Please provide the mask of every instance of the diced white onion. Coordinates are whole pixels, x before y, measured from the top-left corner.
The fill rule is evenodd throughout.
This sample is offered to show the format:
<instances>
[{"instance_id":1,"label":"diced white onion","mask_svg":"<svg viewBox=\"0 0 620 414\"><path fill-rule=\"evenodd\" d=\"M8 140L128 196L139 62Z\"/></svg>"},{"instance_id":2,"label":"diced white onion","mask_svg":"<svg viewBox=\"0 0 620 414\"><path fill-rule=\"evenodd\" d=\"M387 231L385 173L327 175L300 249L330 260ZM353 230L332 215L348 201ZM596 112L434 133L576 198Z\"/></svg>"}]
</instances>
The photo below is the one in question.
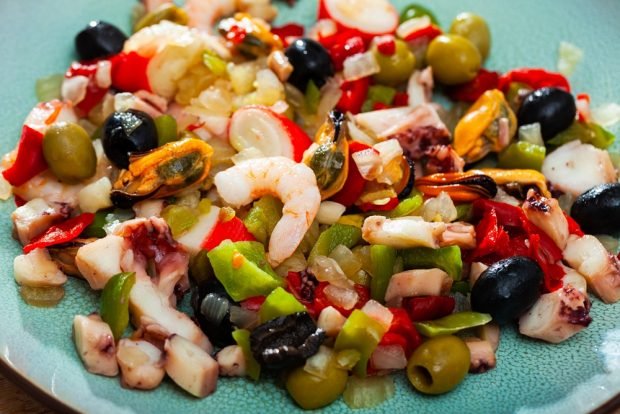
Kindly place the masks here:
<instances>
[{"instance_id":1,"label":"diced white onion","mask_svg":"<svg viewBox=\"0 0 620 414\"><path fill-rule=\"evenodd\" d=\"M359 259L350 249L343 245L338 245L330 252L329 257L335 260L348 278L353 279L362 267L362 263Z\"/></svg>"},{"instance_id":2,"label":"diced white onion","mask_svg":"<svg viewBox=\"0 0 620 414\"><path fill-rule=\"evenodd\" d=\"M328 37L335 34L337 31L337 25L335 21L331 19L320 19L314 25L310 32L310 37L316 39Z\"/></svg>"},{"instance_id":3,"label":"diced white onion","mask_svg":"<svg viewBox=\"0 0 620 414\"><path fill-rule=\"evenodd\" d=\"M606 128L614 125L620 121L620 105L616 103L607 103L592 109L591 113L593 121L602 126Z\"/></svg>"},{"instance_id":4,"label":"diced white onion","mask_svg":"<svg viewBox=\"0 0 620 414\"><path fill-rule=\"evenodd\" d=\"M342 90L340 89L341 83L341 79L338 75L329 79L319 92L321 97L317 109L317 115L320 119L324 119L328 112L332 110L336 106L340 99L342 95Z\"/></svg>"},{"instance_id":5,"label":"diced white onion","mask_svg":"<svg viewBox=\"0 0 620 414\"><path fill-rule=\"evenodd\" d=\"M351 375L343 394L343 398L348 407L355 409L358 408L373 408L392 397L395 392L395 385L391 376L371 376L363 378Z\"/></svg>"},{"instance_id":6,"label":"diced white onion","mask_svg":"<svg viewBox=\"0 0 620 414\"><path fill-rule=\"evenodd\" d=\"M422 210L422 216L425 221L434 222L440 222L449 223L453 221L457 218L457 210L450 196L446 192L442 191L437 197L431 198L425 201Z\"/></svg>"},{"instance_id":7,"label":"diced white onion","mask_svg":"<svg viewBox=\"0 0 620 414\"><path fill-rule=\"evenodd\" d=\"M372 181L383 171L383 167L382 160L378 151L372 148L369 148L364 150L353 153L351 156L361 175L365 180Z\"/></svg>"},{"instance_id":8,"label":"diced white onion","mask_svg":"<svg viewBox=\"0 0 620 414\"><path fill-rule=\"evenodd\" d=\"M78 193L78 197L80 208L83 212L92 213L96 212L99 210L112 206L112 202L110 198L110 193L112 189L112 185L110 181L107 177L102 177L102 178L82 188Z\"/></svg>"},{"instance_id":9,"label":"diced white onion","mask_svg":"<svg viewBox=\"0 0 620 414\"><path fill-rule=\"evenodd\" d=\"M63 100L69 101L75 105L80 102L85 98L89 81L88 77L78 75L69 78L65 78L62 84L61 93Z\"/></svg>"},{"instance_id":10,"label":"diced white onion","mask_svg":"<svg viewBox=\"0 0 620 414\"><path fill-rule=\"evenodd\" d=\"M399 345L386 345L384 346L378 346L372 354L371 357L371 363L373 367L378 370L397 370L404 369L407 365L407 359L403 348Z\"/></svg>"},{"instance_id":11,"label":"diced white onion","mask_svg":"<svg viewBox=\"0 0 620 414\"><path fill-rule=\"evenodd\" d=\"M369 51L364 53L359 53L346 58L343 64L343 73L345 81L352 81L373 75L379 72L380 68L373 53Z\"/></svg>"},{"instance_id":12,"label":"diced white onion","mask_svg":"<svg viewBox=\"0 0 620 414\"><path fill-rule=\"evenodd\" d=\"M378 151L380 156L384 170L393 160L401 158L403 154L403 150L398 140L396 139L389 139L387 140L376 144L372 147Z\"/></svg>"},{"instance_id":13,"label":"diced white onion","mask_svg":"<svg viewBox=\"0 0 620 414\"><path fill-rule=\"evenodd\" d=\"M348 121L347 123L348 131L350 135L353 140L361 142L371 146L375 144L376 141L358 127L354 121Z\"/></svg>"},{"instance_id":14,"label":"diced white onion","mask_svg":"<svg viewBox=\"0 0 620 414\"><path fill-rule=\"evenodd\" d=\"M334 259L324 256L316 256L312 262L308 269L317 279L319 281L327 282L332 285L347 289L353 287L353 282L348 279L338 264Z\"/></svg>"},{"instance_id":15,"label":"diced white onion","mask_svg":"<svg viewBox=\"0 0 620 414\"><path fill-rule=\"evenodd\" d=\"M360 310L373 319L383 325L386 330L389 330L393 320L393 315L391 311L380 303L374 300L369 300Z\"/></svg>"},{"instance_id":16,"label":"diced white onion","mask_svg":"<svg viewBox=\"0 0 620 414\"><path fill-rule=\"evenodd\" d=\"M322 345L319 349L318 352L306 360L306 362L304 366L304 370L309 373L323 379L327 379L327 372L333 359L335 355L334 351L330 348Z\"/></svg>"},{"instance_id":17,"label":"diced white onion","mask_svg":"<svg viewBox=\"0 0 620 414\"><path fill-rule=\"evenodd\" d=\"M325 287L324 292L327 299L336 306L340 307L346 310L352 309L358 301L359 297L358 293L354 290L349 288L344 288L337 286L333 284L329 284L329 285Z\"/></svg>"},{"instance_id":18,"label":"diced white onion","mask_svg":"<svg viewBox=\"0 0 620 414\"><path fill-rule=\"evenodd\" d=\"M332 201L329 200L321 202L318 213L316 218L320 224L326 224L330 225L336 223L346 210L345 206L339 203Z\"/></svg>"},{"instance_id":19,"label":"diced white onion","mask_svg":"<svg viewBox=\"0 0 620 414\"><path fill-rule=\"evenodd\" d=\"M429 16L425 15L420 17L407 20L398 26L396 30L396 34L400 39L405 39L411 34L422 29L427 27L431 25L432 23Z\"/></svg>"},{"instance_id":20,"label":"diced white onion","mask_svg":"<svg viewBox=\"0 0 620 414\"><path fill-rule=\"evenodd\" d=\"M269 108L274 112L280 114L284 114L289 108L289 104L285 101L283 100L279 100Z\"/></svg>"},{"instance_id":21,"label":"diced white onion","mask_svg":"<svg viewBox=\"0 0 620 414\"><path fill-rule=\"evenodd\" d=\"M6 200L10 198L12 194L12 187L10 183L6 180L2 174L0 174L0 200Z\"/></svg>"},{"instance_id":22,"label":"diced white onion","mask_svg":"<svg viewBox=\"0 0 620 414\"><path fill-rule=\"evenodd\" d=\"M110 60L102 60L97 63L97 69L95 75L95 81L96 85L100 88L105 89L110 87L112 83L111 70L112 66Z\"/></svg>"},{"instance_id":23,"label":"diced white onion","mask_svg":"<svg viewBox=\"0 0 620 414\"><path fill-rule=\"evenodd\" d=\"M282 262L279 266L274 269L277 274L282 277L286 277L289 272L301 272L307 268L307 263L304 255L300 252L295 252L294 254Z\"/></svg>"},{"instance_id":24,"label":"diced white onion","mask_svg":"<svg viewBox=\"0 0 620 414\"><path fill-rule=\"evenodd\" d=\"M557 68L560 73L566 76L570 76L574 71L576 67L583 58L584 53L583 50L574 45L565 41L560 42L558 57Z\"/></svg>"},{"instance_id":25,"label":"diced white onion","mask_svg":"<svg viewBox=\"0 0 620 414\"><path fill-rule=\"evenodd\" d=\"M317 320L317 327L324 330L327 336L336 337L340 331L342 327L346 321L346 317L345 317L336 309L332 306L328 306L322 310Z\"/></svg>"},{"instance_id":26,"label":"diced white onion","mask_svg":"<svg viewBox=\"0 0 620 414\"><path fill-rule=\"evenodd\" d=\"M541 127L539 123L530 124L519 126L518 133L519 141L523 141L528 142L535 145L544 146L544 143L541 132Z\"/></svg>"}]
</instances>

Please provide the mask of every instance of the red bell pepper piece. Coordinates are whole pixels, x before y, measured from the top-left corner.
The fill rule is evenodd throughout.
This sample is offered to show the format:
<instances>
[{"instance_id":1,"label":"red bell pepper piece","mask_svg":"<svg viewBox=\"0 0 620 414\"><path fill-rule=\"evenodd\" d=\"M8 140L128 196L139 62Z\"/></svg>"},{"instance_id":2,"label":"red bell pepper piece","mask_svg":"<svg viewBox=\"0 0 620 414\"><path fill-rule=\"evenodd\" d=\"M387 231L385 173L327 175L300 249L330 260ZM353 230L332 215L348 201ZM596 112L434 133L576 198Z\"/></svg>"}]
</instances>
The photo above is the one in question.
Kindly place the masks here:
<instances>
[{"instance_id":1,"label":"red bell pepper piece","mask_svg":"<svg viewBox=\"0 0 620 414\"><path fill-rule=\"evenodd\" d=\"M543 271L544 275L544 284L547 291L551 292L563 287L562 279L565 274L565 272L561 266L556 263L557 260L561 259L561 250L560 253L559 259L553 260L553 256L549 256L549 250L545 250L549 247L549 243L543 242L544 238L541 234L531 234L529 238L530 246L530 257L537 262ZM551 242L554 248L559 250L552 240Z\"/></svg>"},{"instance_id":2,"label":"red bell pepper piece","mask_svg":"<svg viewBox=\"0 0 620 414\"><path fill-rule=\"evenodd\" d=\"M456 101L475 102L482 94L488 90L497 89L499 82L499 73L481 68L475 78L468 82L451 88L447 91L450 98Z\"/></svg>"},{"instance_id":3,"label":"red bell pepper piece","mask_svg":"<svg viewBox=\"0 0 620 414\"><path fill-rule=\"evenodd\" d=\"M392 197L386 204L380 205L372 203L364 203L359 206L360 210L364 212L373 211L390 211L398 206L399 201L397 197Z\"/></svg>"},{"instance_id":4,"label":"red bell pepper piece","mask_svg":"<svg viewBox=\"0 0 620 414\"><path fill-rule=\"evenodd\" d=\"M73 62L65 74L66 78L81 76L87 77L89 80L86 93L84 99L76 104L74 107L86 116L96 105L100 103L105 96L109 88L102 88L97 85L96 80L96 75L98 68L98 61L93 61L89 62Z\"/></svg>"},{"instance_id":5,"label":"red bell pepper piece","mask_svg":"<svg viewBox=\"0 0 620 414\"><path fill-rule=\"evenodd\" d=\"M338 193L331 197L331 200L344 205L347 207L351 206L356 202L363 192L366 181L360 173L352 157L354 153L371 148L370 146L358 141L351 141L349 144L349 169L347 178L343 187Z\"/></svg>"},{"instance_id":6,"label":"red bell pepper piece","mask_svg":"<svg viewBox=\"0 0 620 414\"><path fill-rule=\"evenodd\" d=\"M412 322L407 312L401 308L388 308L393 315L392 322L388 331L384 336L379 344L380 345L400 345L404 350L408 359L412 352L422 343L422 339Z\"/></svg>"},{"instance_id":7,"label":"red bell pepper piece","mask_svg":"<svg viewBox=\"0 0 620 414\"><path fill-rule=\"evenodd\" d=\"M567 79L559 73L551 72L543 69L535 68L517 68L519 69L514 69L500 76L498 86L499 89L506 93L511 82L516 82L523 83L535 90L545 87L555 87L570 92L570 85Z\"/></svg>"},{"instance_id":8,"label":"red bell pepper piece","mask_svg":"<svg viewBox=\"0 0 620 414\"><path fill-rule=\"evenodd\" d=\"M241 307L244 309L252 311L258 311L264 302L266 298L265 296L254 296L256 297L251 297L244 300L240 303Z\"/></svg>"},{"instance_id":9,"label":"red bell pepper piece","mask_svg":"<svg viewBox=\"0 0 620 414\"><path fill-rule=\"evenodd\" d=\"M218 220L218 221L209 234L202 243L201 247L206 250L211 250L218 246L223 240L230 240L234 242L243 241L254 241L256 240L252 234L248 231L243 222L238 217L234 217L227 221Z\"/></svg>"},{"instance_id":10,"label":"red bell pepper piece","mask_svg":"<svg viewBox=\"0 0 620 414\"><path fill-rule=\"evenodd\" d=\"M346 81L341 86L342 95L336 107L343 112L349 112L356 114L360 112L363 104L367 96L370 82L370 78L366 77L353 81Z\"/></svg>"},{"instance_id":11,"label":"red bell pepper piece","mask_svg":"<svg viewBox=\"0 0 620 414\"><path fill-rule=\"evenodd\" d=\"M151 91L151 87L147 75L147 69L150 59L142 56L135 52L126 53L122 52L111 58L112 68L112 84L116 89L127 92L134 92L141 90Z\"/></svg>"},{"instance_id":12,"label":"red bell pepper piece","mask_svg":"<svg viewBox=\"0 0 620 414\"><path fill-rule=\"evenodd\" d=\"M455 305L455 300L453 297L445 296L424 296L420 297L405 298L403 301L403 306L412 322L417 322L437 319L450 314L453 312Z\"/></svg>"},{"instance_id":13,"label":"red bell pepper piece","mask_svg":"<svg viewBox=\"0 0 620 414\"><path fill-rule=\"evenodd\" d=\"M372 109L376 111L377 110L389 109L390 107L390 105L388 105L382 102L375 102L374 104L373 102L373 107Z\"/></svg>"},{"instance_id":14,"label":"red bell pepper piece","mask_svg":"<svg viewBox=\"0 0 620 414\"><path fill-rule=\"evenodd\" d=\"M564 212L564 216L565 216L568 223L568 227L569 233L570 234L576 235L580 237L584 236L584 232L581 230L580 226L572 217L565 213Z\"/></svg>"},{"instance_id":15,"label":"red bell pepper piece","mask_svg":"<svg viewBox=\"0 0 620 414\"><path fill-rule=\"evenodd\" d=\"M83 230L93 222L95 215L91 213L84 213L80 215L67 220L59 224L51 226L47 231L33 239L32 241L23 248L24 253L26 254L35 249L65 243L77 238L81 234Z\"/></svg>"},{"instance_id":16,"label":"red bell pepper piece","mask_svg":"<svg viewBox=\"0 0 620 414\"><path fill-rule=\"evenodd\" d=\"M587 123L591 122L591 116L590 105L591 99L588 93L581 93L576 95L576 102L578 118L579 122L583 122Z\"/></svg>"},{"instance_id":17,"label":"red bell pepper piece","mask_svg":"<svg viewBox=\"0 0 620 414\"><path fill-rule=\"evenodd\" d=\"M344 62L348 57L359 53L363 53L366 49L366 45L362 37L358 35L349 35L344 38L343 33L335 34L335 42L328 50L336 71L342 71ZM348 31L344 33L354 34L354 32Z\"/></svg>"},{"instance_id":18,"label":"red bell pepper piece","mask_svg":"<svg viewBox=\"0 0 620 414\"><path fill-rule=\"evenodd\" d=\"M272 111L289 135L291 144L293 149L293 158L297 163L302 161L304 152L310 147L313 141L299 125L283 115Z\"/></svg>"},{"instance_id":19,"label":"red bell pepper piece","mask_svg":"<svg viewBox=\"0 0 620 414\"><path fill-rule=\"evenodd\" d=\"M35 176L48 168L43 153L42 143L43 137L42 133L24 124L22 129L22 133L18 144L16 157L14 163L8 168L2 172L4 178L13 186L20 186Z\"/></svg>"},{"instance_id":20,"label":"red bell pepper piece","mask_svg":"<svg viewBox=\"0 0 620 414\"><path fill-rule=\"evenodd\" d=\"M421 28L410 33L405 36L404 40L408 42L414 41L423 38L430 42L432 40L443 33L441 29L431 23L430 25Z\"/></svg>"},{"instance_id":21,"label":"red bell pepper piece","mask_svg":"<svg viewBox=\"0 0 620 414\"><path fill-rule=\"evenodd\" d=\"M375 42L378 50L381 54L388 56L393 56L396 51L396 45L394 36L390 35L379 36L379 37L375 38Z\"/></svg>"},{"instance_id":22,"label":"red bell pepper piece","mask_svg":"<svg viewBox=\"0 0 620 414\"><path fill-rule=\"evenodd\" d=\"M288 46L288 42L287 39L291 37L296 38L304 36L305 29L302 25L295 23L289 23L282 26L276 27L271 27L271 33L278 36L281 39L285 46Z\"/></svg>"},{"instance_id":23,"label":"red bell pepper piece","mask_svg":"<svg viewBox=\"0 0 620 414\"><path fill-rule=\"evenodd\" d=\"M394 107L407 106L409 105L409 97L407 93L399 91L394 96L392 104Z\"/></svg>"}]
</instances>

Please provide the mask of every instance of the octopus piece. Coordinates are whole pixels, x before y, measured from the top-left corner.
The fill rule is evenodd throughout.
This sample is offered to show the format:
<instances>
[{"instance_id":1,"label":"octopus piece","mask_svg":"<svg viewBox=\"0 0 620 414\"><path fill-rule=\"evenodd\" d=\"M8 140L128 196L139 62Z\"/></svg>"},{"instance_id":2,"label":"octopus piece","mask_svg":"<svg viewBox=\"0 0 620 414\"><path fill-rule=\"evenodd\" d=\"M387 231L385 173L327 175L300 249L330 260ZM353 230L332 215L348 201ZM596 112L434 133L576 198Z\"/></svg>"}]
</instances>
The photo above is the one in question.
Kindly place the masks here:
<instances>
[{"instance_id":1,"label":"octopus piece","mask_svg":"<svg viewBox=\"0 0 620 414\"><path fill-rule=\"evenodd\" d=\"M607 151L599 149L589 144L582 144L579 140L575 140L561 146L546 157L543 163L542 172L555 190L570 194L576 197L593 187L601 184L615 182L617 178L617 174Z\"/></svg>"},{"instance_id":2,"label":"octopus piece","mask_svg":"<svg viewBox=\"0 0 620 414\"><path fill-rule=\"evenodd\" d=\"M461 156L455 151L451 145L432 145L424 152L424 156L422 157L423 169L423 173L424 175L440 173L462 172L465 165L465 162Z\"/></svg>"},{"instance_id":3,"label":"octopus piece","mask_svg":"<svg viewBox=\"0 0 620 414\"><path fill-rule=\"evenodd\" d=\"M205 397L215 391L219 372L219 368L218 364L206 351L195 344L179 335L173 335L165 342L165 370L169 377L178 385L186 391L196 397L201 398Z\"/></svg>"},{"instance_id":4,"label":"octopus piece","mask_svg":"<svg viewBox=\"0 0 620 414\"><path fill-rule=\"evenodd\" d=\"M236 376L241 377L246 375L246 360L242 348L237 345L231 345L222 349L217 353L216 357L219 367L220 375L233 377Z\"/></svg>"},{"instance_id":5,"label":"octopus piece","mask_svg":"<svg viewBox=\"0 0 620 414\"><path fill-rule=\"evenodd\" d=\"M527 196L522 208L529 221L544 231L555 243L561 249L565 249L569 235L568 224L566 217L560 207L556 198L546 198L531 188L527 194Z\"/></svg>"},{"instance_id":6,"label":"octopus piece","mask_svg":"<svg viewBox=\"0 0 620 414\"><path fill-rule=\"evenodd\" d=\"M165 375L165 371L163 367L163 352L151 343L141 340L121 339L118 343L117 347L116 358L121 371L121 382L124 387L147 390L156 388L161 382Z\"/></svg>"},{"instance_id":7,"label":"octopus piece","mask_svg":"<svg viewBox=\"0 0 620 414\"><path fill-rule=\"evenodd\" d=\"M56 263L51 258L46 249L42 248L31 250L28 254L16 256L14 262L14 276L17 283L21 285L33 287L49 287L62 286L67 280L67 276L61 271Z\"/></svg>"},{"instance_id":8,"label":"octopus piece","mask_svg":"<svg viewBox=\"0 0 620 414\"><path fill-rule=\"evenodd\" d=\"M476 235L474 226L465 222L446 223L446 230L440 235L439 242L440 247L454 246L458 246L464 249L472 249L476 247Z\"/></svg>"},{"instance_id":9,"label":"octopus piece","mask_svg":"<svg viewBox=\"0 0 620 414\"><path fill-rule=\"evenodd\" d=\"M388 306L401 306L403 298L419 296L438 296L448 292L452 284L452 280L447 273L442 270L434 268L435 269L417 269L404 271L393 275L390 279L385 296L385 301Z\"/></svg>"},{"instance_id":10,"label":"octopus piece","mask_svg":"<svg viewBox=\"0 0 620 414\"><path fill-rule=\"evenodd\" d=\"M35 237L47 230L51 225L68 217L71 209L64 204L47 203L43 198L35 198L14 210L11 216L14 228L14 233L22 245L26 245Z\"/></svg>"},{"instance_id":11,"label":"octopus piece","mask_svg":"<svg viewBox=\"0 0 620 414\"><path fill-rule=\"evenodd\" d=\"M87 370L92 373L107 376L116 376L118 373L118 367L116 359L116 348L113 335L108 324L102 321L99 315L92 314L88 316L76 315L74 319L73 326L75 344L78 354L82 360Z\"/></svg>"},{"instance_id":12,"label":"octopus piece","mask_svg":"<svg viewBox=\"0 0 620 414\"><path fill-rule=\"evenodd\" d=\"M477 338L467 338L465 342L470 352L470 362L469 373L484 373L496 367L496 361L495 350L493 347L492 343L486 340L481 340Z\"/></svg>"},{"instance_id":13,"label":"octopus piece","mask_svg":"<svg viewBox=\"0 0 620 414\"><path fill-rule=\"evenodd\" d=\"M614 303L620 300L620 266L618 258L610 254L600 242L598 239L590 235L581 236L571 235L563 252L563 258L569 265L585 277L589 288L602 300L607 303Z\"/></svg>"},{"instance_id":14,"label":"octopus piece","mask_svg":"<svg viewBox=\"0 0 620 414\"><path fill-rule=\"evenodd\" d=\"M122 271L120 265L121 258L126 248L126 244L123 238L115 235L109 235L103 238L98 239L79 248L75 257L75 264L80 273L89 284L92 290L100 290L104 288L108 280Z\"/></svg>"},{"instance_id":15,"label":"octopus piece","mask_svg":"<svg viewBox=\"0 0 620 414\"><path fill-rule=\"evenodd\" d=\"M564 278L564 283L563 287L553 292L543 294L528 312L519 319L519 332L524 335L553 343L559 343L573 336L588 326L592 320L589 314L591 305L586 292L584 278L570 268Z\"/></svg>"},{"instance_id":16,"label":"octopus piece","mask_svg":"<svg viewBox=\"0 0 620 414\"><path fill-rule=\"evenodd\" d=\"M427 66L424 70L415 70L409 79L407 88L408 100L408 104L410 107L414 107L425 104L432 102L431 101L434 84L433 75L431 66Z\"/></svg>"},{"instance_id":17,"label":"octopus piece","mask_svg":"<svg viewBox=\"0 0 620 414\"><path fill-rule=\"evenodd\" d=\"M389 219L383 216L369 216L364 221L362 228L362 238L371 244L382 244L398 248L425 247L438 248L441 235L447 230L447 225L442 222L426 222L420 217L405 217L393 219Z\"/></svg>"},{"instance_id":18,"label":"octopus piece","mask_svg":"<svg viewBox=\"0 0 620 414\"><path fill-rule=\"evenodd\" d=\"M320 207L321 197L314 171L304 164L299 164L285 157L278 156L247 160L215 175L214 182L220 197L227 203L235 207L241 207L264 195L272 195L279 198L283 203L282 217L275 226L270 238L268 252L268 258L272 266L276 266L289 257L293 255L313 221Z\"/></svg>"}]
</instances>

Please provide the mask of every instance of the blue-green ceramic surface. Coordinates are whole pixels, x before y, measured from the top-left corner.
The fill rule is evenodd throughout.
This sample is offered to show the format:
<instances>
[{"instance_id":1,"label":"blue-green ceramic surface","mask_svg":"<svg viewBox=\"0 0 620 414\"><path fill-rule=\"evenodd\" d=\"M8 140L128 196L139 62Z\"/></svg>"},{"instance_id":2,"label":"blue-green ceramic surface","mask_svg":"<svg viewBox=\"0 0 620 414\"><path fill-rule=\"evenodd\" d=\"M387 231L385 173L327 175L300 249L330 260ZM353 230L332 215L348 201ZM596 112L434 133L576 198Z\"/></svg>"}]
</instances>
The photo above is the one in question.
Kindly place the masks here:
<instances>
[{"instance_id":1,"label":"blue-green ceramic surface","mask_svg":"<svg viewBox=\"0 0 620 414\"><path fill-rule=\"evenodd\" d=\"M0 204L0 237L4 240L0 249L0 361L49 395L77 411L97 413L145 413L168 412L192 413L219 412L271 413L298 411L283 389L268 381L253 383L244 379L221 379L216 394L202 400L192 398L168 381L153 392L132 391L121 388L118 378L105 378L87 373L76 355L71 338L71 324L74 314L85 314L97 309L98 295L89 291L85 282L69 280L65 298L59 306L51 309L39 309L25 305L19 296L12 274L12 258L19 253L19 246L11 237L10 213L14 207L12 202ZM496 369L482 375L471 375L453 392L439 397L427 397L413 391L403 376L398 376L396 396L374 410L378 412L428 413L587 412L620 392L620 304L606 305L595 299L592 308L593 322L589 328L562 344L550 345L519 336L512 327L503 330ZM435 0L422 2L433 10L445 29L458 11L474 11L485 17L491 26L493 45L487 67L501 71L520 66L536 66L554 70L560 41L569 41L585 50L585 58L571 78L575 92L589 92L594 105L620 100L620 25L620 1L616 0L500 0ZM73 35L91 19L102 19L127 29L133 0L0 0L0 87L2 99L0 115L0 152L8 152L17 141L23 119L35 103L33 88L36 79L48 74L63 72L73 58ZM289 10L281 1L281 22L290 19L308 24L315 19L316 0L298 0L298 5ZM325 410L334 413L347 412L347 407L340 399ZM396 1L400 9L408 2Z\"/></svg>"}]
</instances>

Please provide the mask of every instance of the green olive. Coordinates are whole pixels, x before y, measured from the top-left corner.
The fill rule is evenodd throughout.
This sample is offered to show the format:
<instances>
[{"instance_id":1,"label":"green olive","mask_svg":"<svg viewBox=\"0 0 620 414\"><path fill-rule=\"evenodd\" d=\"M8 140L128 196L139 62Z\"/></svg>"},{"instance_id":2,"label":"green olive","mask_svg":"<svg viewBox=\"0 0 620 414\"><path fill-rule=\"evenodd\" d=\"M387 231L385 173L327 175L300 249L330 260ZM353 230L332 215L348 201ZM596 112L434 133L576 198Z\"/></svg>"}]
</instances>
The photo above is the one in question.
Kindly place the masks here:
<instances>
[{"instance_id":1,"label":"green olive","mask_svg":"<svg viewBox=\"0 0 620 414\"><path fill-rule=\"evenodd\" d=\"M396 46L395 53L391 55L385 55L380 52L375 44L372 47L372 51L380 68L380 72L374 75L375 81L381 84L390 85L396 85L407 81L415 67L415 57L405 42L396 38L395 43Z\"/></svg>"},{"instance_id":2,"label":"green olive","mask_svg":"<svg viewBox=\"0 0 620 414\"><path fill-rule=\"evenodd\" d=\"M437 37L431 42L426 53L426 58L427 62L432 68L434 77L440 82L446 85L452 85L461 84L470 81L475 77L481 66L481 57L479 52L472 42L462 36L451 34L445 34Z\"/></svg>"},{"instance_id":3,"label":"green olive","mask_svg":"<svg viewBox=\"0 0 620 414\"><path fill-rule=\"evenodd\" d=\"M450 26L449 33L462 36L470 40L479 51L483 61L487 58L491 43L491 36L489 28L485 20L481 16L468 12L458 14Z\"/></svg>"},{"instance_id":4,"label":"green olive","mask_svg":"<svg viewBox=\"0 0 620 414\"><path fill-rule=\"evenodd\" d=\"M324 379L309 373L302 367L297 368L290 373L286 381L286 387L289 393L298 405L304 409L315 409L323 407L333 402L343 393L347 383L348 377L348 371L339 368L334 364L330 364L326 371Z\"/></svg>"},{"instance_id":5,"label":"green olive","mask_svg":"<svg viewBox=\"0 0 620 414\"><path fill-rule=\"evenodd\" d=\"M440 394L445 393L453 389L463 380L467 373L470 365L470 351L464 341L456 336L448 335L432 338L421 344L410 357L407 368L407 377L415 389L426 394Z\"/></svg>"},{"instance_id":6,"label":"green olive","mask_svg":"<svg viewBox=\"0 0 620 414\"><path fill-rule=\"evenodd\" d=\"M44 157L49 167L57 178L62 181L70 183L75 183L91 177L95 174L97 161L96 154L90 138L88 134L82 127L77 124L68 122L60 122L52 125L47 131L43 139L43 151Z\"/></svg>"},{"instance_id":7,"label":"green olive","mask_svg":"<svg viewBox=\"0 0 620 414\"><path fill-rule=\"evenodd\" d=\"M402 12L400 16L400 24L408 20L415 18L419 18L423 16L428 16L433 24L437 26L439 25L438 21L435 16L430 10L425 7L418 4L411 4L405 8Z\"/></svg>"}]
</instances>

